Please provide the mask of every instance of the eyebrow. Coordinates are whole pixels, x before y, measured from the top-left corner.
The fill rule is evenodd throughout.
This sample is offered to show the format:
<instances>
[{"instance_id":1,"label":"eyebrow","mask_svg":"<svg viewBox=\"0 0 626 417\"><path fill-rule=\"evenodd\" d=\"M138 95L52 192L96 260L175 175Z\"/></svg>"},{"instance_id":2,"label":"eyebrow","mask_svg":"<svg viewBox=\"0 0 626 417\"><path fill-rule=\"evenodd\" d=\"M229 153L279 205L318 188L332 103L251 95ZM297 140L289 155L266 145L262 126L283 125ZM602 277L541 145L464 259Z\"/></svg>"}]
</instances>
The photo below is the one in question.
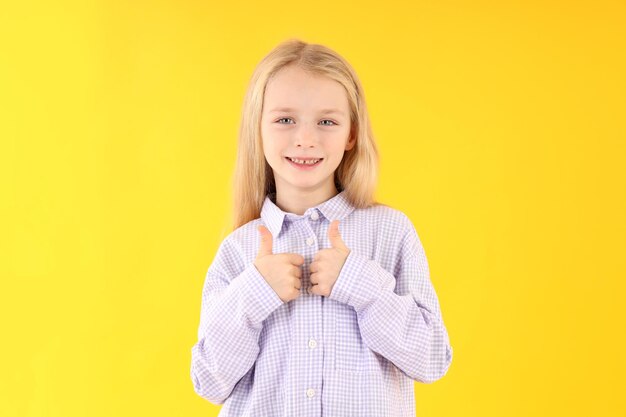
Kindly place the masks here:
<instances>
[{"instance_id":1,"label":"eyebrow","mask_svg":"<svg viewBox=\"0 0 626 417\"><path fill-rule=\"evenodd\" d=\"M345 115L344 112L337 109L324 109L319 112L322 114L333 114L333 113L341 115ZM293 112L296 110L292 108L283 107L279 107L281 108L275 108L270 111L270 113L272 113L279 112L277 113L286 112Z\"/></svg>"}]
</instances>

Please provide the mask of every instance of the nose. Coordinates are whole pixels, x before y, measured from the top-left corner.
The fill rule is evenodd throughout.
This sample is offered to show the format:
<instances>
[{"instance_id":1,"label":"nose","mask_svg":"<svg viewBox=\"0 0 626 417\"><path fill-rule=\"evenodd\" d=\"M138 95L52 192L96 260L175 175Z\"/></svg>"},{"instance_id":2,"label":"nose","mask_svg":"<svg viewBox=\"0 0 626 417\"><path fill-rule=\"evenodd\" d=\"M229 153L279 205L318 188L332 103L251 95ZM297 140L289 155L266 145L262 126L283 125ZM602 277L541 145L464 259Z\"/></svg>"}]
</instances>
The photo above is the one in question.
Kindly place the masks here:
<instances>
[{"instance_id":1,"label":"nose","mask_svg":"<svg viewBox=\"0 0 626 417\"><path fill-rule=\"evenodd\" d=\"M296 146L311 147L316 141L316 136L315 127L311 127L311 125L306 123L301 123L298 128L296 132L295 137Z\"/></svg>"}]
</instances>

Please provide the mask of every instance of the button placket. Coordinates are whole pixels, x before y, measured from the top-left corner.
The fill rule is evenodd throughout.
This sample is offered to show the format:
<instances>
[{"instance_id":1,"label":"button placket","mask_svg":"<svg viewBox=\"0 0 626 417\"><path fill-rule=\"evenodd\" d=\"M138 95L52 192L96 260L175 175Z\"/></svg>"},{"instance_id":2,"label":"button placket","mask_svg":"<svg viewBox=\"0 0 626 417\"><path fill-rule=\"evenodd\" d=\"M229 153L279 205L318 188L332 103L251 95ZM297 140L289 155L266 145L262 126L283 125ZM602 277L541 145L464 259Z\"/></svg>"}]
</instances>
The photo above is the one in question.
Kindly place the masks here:
<instances>
[{"instance_id":1,"label":"button placket","mask_svg":"<svg viewBox=\"0 0 626 417\"><path fill-rule=\"evenodd\" d=\"M310 350L308 354L313 356L302 358L309 364L315 364L310 370L308 381L309 388L305 390L306 397L311 401L315 401L319 394L314 387L319 387L321 382L322 374L322 349L314 335L319 336L321 333L321 323L312 323L308 326L307 333L302 334L308 336L308 340L304 339L306 346L304 349ZM309 264L318 249L318 240L316 231L319 227L319 223L311 222L305 220L301 223L304 233L303 235L305 244L303 253L305 254ZM311 283L307 281L307 292L311 297L307 297L307 304L308 313L316 316L321 314L321 301L320 297L312 297L309 291ZM312 211L309 216L311 220L317 220L321 217L316 211ZM310 278L310 271L306 270L305 274Z\"/></svg>"}]
</instances>

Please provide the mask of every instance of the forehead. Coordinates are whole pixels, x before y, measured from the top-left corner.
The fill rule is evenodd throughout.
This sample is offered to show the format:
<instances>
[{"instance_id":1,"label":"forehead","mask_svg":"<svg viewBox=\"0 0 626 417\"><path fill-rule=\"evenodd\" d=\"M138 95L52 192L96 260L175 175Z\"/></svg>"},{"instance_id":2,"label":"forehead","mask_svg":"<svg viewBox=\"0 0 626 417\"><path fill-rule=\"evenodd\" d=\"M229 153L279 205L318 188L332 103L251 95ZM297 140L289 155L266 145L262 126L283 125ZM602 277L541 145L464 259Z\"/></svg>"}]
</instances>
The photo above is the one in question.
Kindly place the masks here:
<instances>
[{"instance_id":1,"label":"forehead","mask_svg":"<svg viewBox=\"0 0 626 417\"><path fill-rule=\"evenodd\" d=\"M323 110L336 109L347 114L349 104L344 87L338 82L325 76L309 73L296 66L289 66L282 69L271 78L267 84L264 96L264 112L268 112L278 108L297 110Z\"/></svg>"}]
</instances>

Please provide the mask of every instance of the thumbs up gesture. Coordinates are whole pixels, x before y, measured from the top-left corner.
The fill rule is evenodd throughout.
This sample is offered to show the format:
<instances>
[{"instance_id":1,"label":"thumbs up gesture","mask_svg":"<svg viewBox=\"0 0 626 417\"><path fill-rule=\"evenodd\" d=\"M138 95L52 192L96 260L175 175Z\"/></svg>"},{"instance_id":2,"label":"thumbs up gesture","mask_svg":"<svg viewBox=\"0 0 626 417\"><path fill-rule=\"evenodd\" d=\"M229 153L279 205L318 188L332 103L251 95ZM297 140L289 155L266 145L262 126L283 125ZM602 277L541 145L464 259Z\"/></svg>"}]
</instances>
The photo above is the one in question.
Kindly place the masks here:
<instances>
[{"instance_id":1,"label":"thumbs up gesture","mask_svg":"<svg viewBox=\"0 0 626 417\"><path fill-rule=\"evenodd\" d=\"M311 273L310 278L312 285L308 293L328 297L351 250L346 246L341 237L339 231L339 220L334 220L330 225L328 231L328 237L331 243L331 248L319 250L314 257L309 268Z\"/></svg>"},{"instance_id":2,"label":"thumbs up gesture","mask_svg":"<svg viewBox=\"0 0 626 417\"><path fill-rule=\"evenodd\" d=\"M270 231L264 225L259 225L257 228L260 234L261 241L258 253L254 263L255 267L276 293L283 302L288 302L298 297L300 292L302 271L301 267L304 263L304 257L299 254L293 253L289 253L273 254L273 238Z\"/></svg>"}]
</instances>

